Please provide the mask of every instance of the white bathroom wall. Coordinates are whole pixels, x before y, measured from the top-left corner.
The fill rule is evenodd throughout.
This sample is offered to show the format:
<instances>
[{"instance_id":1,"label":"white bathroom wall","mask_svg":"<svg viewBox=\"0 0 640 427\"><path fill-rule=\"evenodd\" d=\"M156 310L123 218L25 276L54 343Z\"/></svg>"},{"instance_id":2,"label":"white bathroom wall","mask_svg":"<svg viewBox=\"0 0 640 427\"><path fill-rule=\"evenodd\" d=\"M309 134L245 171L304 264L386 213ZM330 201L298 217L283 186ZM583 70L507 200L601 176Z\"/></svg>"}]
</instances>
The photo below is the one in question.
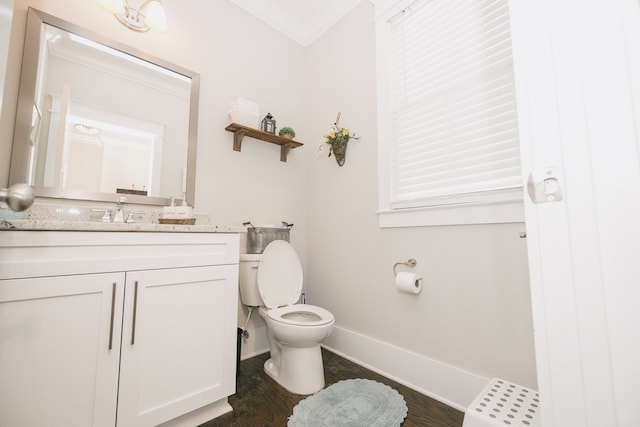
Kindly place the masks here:
<instances>
[{"instance_id":1,"label":"white bathroom wall","mask_svg":"<svg viewBox=\"0 0 640 427\"><path fill-rule=\"evenodd\" d=\"M297 131L296 141L308 142L303 128L304 116L303 82L304 48L228 1L204 2L190 0L165 2L169 24L168 33L136 33L119 24L116 19L99 6L97 1L77 0L16 0L7 76L6 107L0 120L0 186L6 186L7 182L27 8L30 6L84 27L142 51L200 73L200 93L195 212L209 214L218 224L237 225L249 220L256 224L278 224L282 219L294 224L291 239L304 263L306 243L306 192L304 152L316 150L313 143L291 150L286 163L279 161L281 147L246 137L240 153L232 150L233 135L223 129L229 124L228 103L241 95L260 104L261 116L271 111L277 121L278 127L291 126ZM258 315L250 327L264 325ZM238 321L243 325L245 311L241 308Z\"/></svg>"},{"instance_id":2,"label":"white bathroom wall","mask_svg":"<svg viewBox=\"0 0 640 427\"><path fill-rule=\"evenodd\" d=\"M335 118L336 111L342 111L341 123L362 136L360 140L349 143L345 165L340 169L332 158L312 159L309 168L309 238L307 280L309 302L326 307L334 313L337 327L372 338L485 377L498 376L532 388L536 386L535 366L527 264L526 241L518 236L525 224L488 225L379 229L377 221L377 174L375 82L375 66L373 6L364 1L342 21L308 48L305 72L308 79L307 99L312 100L305 106L311 132L320 137ZM415 270L425 275L422 293L415 296L397 292L393 285L393 264L413 257L419 262Z\"/></svg>"},{"instance_id":3,"label":"white bathroom wall","mask_svg":"<svg viewBox=\"0 0 640 427\"><path fill-rule=\"evenodd\" d=\"M201 74L196 202L196 210L210 213L221 223L236 224L248 219L259 224L278 222L283 219L294 223L303 221L300 199L304 194L301 186L304 167L298 153L308 147L291 150L287 164L279 161L280 149L274 145L247 139L240 153L232 151L232 134L223 129L229 123L228 102L242 96L259 102L262 115L270 111L278 121L278 127L288 125L299 129L303 121L301 90L303 77L301 71L304 48L227 1L204 3L193 0L165 2L170 27L167 33L137 33L123 27L95 1L71 0L60 1L42 0L16 0L7 79L14 83L7 95L7 118L0 123L1 180L6 182L20 68L21 54L27 7L31 6L95 31L115 40L195 71ZM305 135L299 134L298 139L303 140Z\"/></svg>"},{"instance_id":4,"label":"white bathroom wall","mask_svg":"<svg viewBox=\"0 0 640 427\"><path fill-rule=\"evenodd\" d=\"M499 376L526 386L536 386L525 241L518 236L524 224L380 229L377 222L377 172L375 82L375 47L372 4L364 1L330 31L305 49L228 2L165 1L170 26L168 34L136 33L126 29L92 0L16 0L7 81L6 98L17 99L22 40L28 4L201 74L196 191L196 211L210 214L218 224L238 224L249 219L255 224L278 223L281 219L295 224L290 237L304 264L308 302L326 307L335 314L338 331L370 338L409 354L420 356L484 377ZM240 95L260 103L262 115L271 112L280 126L294 126L304 147L292 150L286 163L280 162L278 146L246 138L240 153L232 151L232 135L223 129L228 124L227 103ZM341 122L362 137L350 143L345 166L340 169L332 158L316 157L317 144L341 111ZM393 286L392 264L414 257L426 281L421 295L414 296L398 293ZM15 106L0 122L0 184L6 184ZM259 335L263 324L259 319L249 327ZM261 346L252 341L245 346L253 350ZM265 343L254 333L250 339ZM420 371L421 364L409 368Z\"/></svg>"}]
</instances>

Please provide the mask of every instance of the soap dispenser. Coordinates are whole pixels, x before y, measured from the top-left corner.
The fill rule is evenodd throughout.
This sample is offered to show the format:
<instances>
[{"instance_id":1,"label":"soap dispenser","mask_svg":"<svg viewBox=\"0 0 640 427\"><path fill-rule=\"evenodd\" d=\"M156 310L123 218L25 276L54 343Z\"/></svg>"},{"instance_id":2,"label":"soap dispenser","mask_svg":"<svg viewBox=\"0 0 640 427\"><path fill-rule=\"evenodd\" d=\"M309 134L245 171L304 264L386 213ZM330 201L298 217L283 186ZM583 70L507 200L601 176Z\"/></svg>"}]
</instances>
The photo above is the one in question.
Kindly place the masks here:
<instances>
[{"instance_id":1,"label":"soap dispenser","mask_svg":"<svg viewBox=\"0 0 640 427\"><path fill-rule=\"evenodd\" d=\"M191 218L192 216L192 208L188 205L186 200L186 196L183 194L182 202L181 206L176 207L176 218L183 219Z\"/></svg>"},{"instance_id":2,"label":"soap dispenser","mask_svg":"<svg viewBox=\"0 0 640 427\"><path fill-rule=\"evenodd\" d=\"M174 197L171 197L171 201L169 206L167 206L163 207L163 219L174 219L178 218L176 210L177 208L175 204L175 200Z\"/></svg>"}]
</instances>

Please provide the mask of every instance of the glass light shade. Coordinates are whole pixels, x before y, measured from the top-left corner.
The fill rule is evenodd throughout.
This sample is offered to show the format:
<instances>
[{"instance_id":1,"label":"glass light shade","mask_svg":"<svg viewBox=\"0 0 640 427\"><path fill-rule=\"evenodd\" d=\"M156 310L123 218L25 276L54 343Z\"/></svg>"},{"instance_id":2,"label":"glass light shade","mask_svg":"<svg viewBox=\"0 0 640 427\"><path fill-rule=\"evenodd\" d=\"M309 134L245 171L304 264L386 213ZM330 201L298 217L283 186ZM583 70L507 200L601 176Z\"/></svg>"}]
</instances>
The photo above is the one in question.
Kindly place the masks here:
<instances>
[{"instance_id":1,"label":"glass light shade","mask_svg":"<svg viewBox=\"0 0 640 427\"><path fill-rule=\"evenodd\" d=\"M124 7L123 0L98 0L98 2L103 8L112 13L118 13L122 11Z\"/></svg>"},{"instance_id":2,"label":"glass light shade","mask_svg":"<svg viewBox=\"0 0 640 427\"><path fill-rule=\"evenodd\" d=\"M167 31L168 27L167 23L166 14L163 5L159 2L161 1L153 0L148 3L146 10L144 11L145 17L145 24L151 29L157 31Z\"/></svg>"}]
</instances>

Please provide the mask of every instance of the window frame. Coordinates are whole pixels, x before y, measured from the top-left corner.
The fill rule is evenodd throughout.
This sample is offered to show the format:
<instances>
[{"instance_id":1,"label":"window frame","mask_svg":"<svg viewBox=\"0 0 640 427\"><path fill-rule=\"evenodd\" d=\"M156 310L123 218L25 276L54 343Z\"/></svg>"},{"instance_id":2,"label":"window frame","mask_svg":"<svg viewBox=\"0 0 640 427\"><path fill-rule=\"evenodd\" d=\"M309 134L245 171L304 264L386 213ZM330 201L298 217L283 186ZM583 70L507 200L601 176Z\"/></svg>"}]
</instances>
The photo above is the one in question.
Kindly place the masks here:
<instances>
[{"instance_id":1,"label":"window frame","mask_svg":"<svg viewBox=\"0 0 640 427\"><path fill-rule=\"evenodd\" d=\"M378 219L380 228L446 225L502 223L524 223L523 187L495 192L479 193L473 195L451 196L434 199L426 206L411 208L391 208L392 153L391 122L391 81L389 46L390 36L388 20L417 0L375 0L375 27L376 49L377 93L378 173Z\"/></svg>"}]
</instances>

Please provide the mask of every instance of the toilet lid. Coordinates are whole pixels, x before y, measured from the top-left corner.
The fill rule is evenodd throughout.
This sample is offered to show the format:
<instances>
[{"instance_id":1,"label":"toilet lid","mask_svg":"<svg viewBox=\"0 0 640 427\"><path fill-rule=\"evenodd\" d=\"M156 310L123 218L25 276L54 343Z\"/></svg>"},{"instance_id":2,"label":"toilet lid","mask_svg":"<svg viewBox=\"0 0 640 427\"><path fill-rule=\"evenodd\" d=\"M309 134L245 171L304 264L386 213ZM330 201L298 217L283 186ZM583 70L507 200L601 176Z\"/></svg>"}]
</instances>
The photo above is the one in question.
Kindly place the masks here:
<instances>
[{"instance_id":1,"label":"toilet lid","mask_svg":"<svg viewBox=\"0 0 640 427\"><path fill-rule=\"evenodd\" d=\"M302 268L297 254L294 248L288 242L281 240L274 240L264 249L261 262L258 270L257 279L259 292L266 307L273 308L296 303L302 290L303 278Z\"/></svg>"}]
</instances>

